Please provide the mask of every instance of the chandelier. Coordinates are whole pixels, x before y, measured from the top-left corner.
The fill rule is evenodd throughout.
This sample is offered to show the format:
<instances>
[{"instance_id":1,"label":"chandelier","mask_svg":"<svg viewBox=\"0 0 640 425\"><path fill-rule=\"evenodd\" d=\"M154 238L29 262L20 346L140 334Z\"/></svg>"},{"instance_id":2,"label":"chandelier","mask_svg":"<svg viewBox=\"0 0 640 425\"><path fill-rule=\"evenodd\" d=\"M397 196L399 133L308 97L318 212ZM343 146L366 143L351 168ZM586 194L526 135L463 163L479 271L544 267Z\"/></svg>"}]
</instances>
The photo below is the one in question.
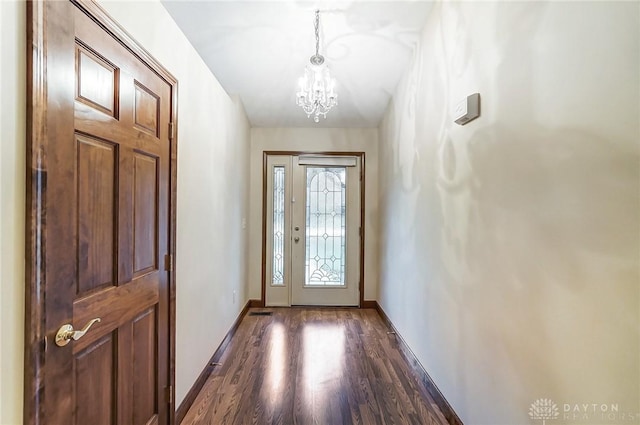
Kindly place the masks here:
<instances>
[{"instance_id":1,"label":"chandelier","mask_svg":"<svg viewBox=\"0 0 640 425\"><path fill-rule=\"evenodd\" d=\"M301 106L309 118L313 115L314 122L318 123L322 115L326 120L326 115L332 107L337 106L337 95L335 92L335 80L331 77L329 69L324 63L324 57L319 54L319 10L315 10L315 21L314 25L315 29L316 50L315 55L310 57L310 65L307 65L304 72L304 76L299 79L299 88L296 94L296 101L297 105Z\"/></svg>"}]
</instances>

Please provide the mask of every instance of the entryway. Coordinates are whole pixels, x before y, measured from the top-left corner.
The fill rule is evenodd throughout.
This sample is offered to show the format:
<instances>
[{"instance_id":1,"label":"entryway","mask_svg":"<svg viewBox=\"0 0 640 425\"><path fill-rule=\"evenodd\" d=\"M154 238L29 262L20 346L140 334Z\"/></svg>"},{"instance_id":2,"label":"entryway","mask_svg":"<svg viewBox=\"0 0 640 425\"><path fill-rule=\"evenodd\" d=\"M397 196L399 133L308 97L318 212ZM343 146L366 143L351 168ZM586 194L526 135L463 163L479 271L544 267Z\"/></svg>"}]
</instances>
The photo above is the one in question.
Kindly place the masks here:
<instances>
[{"instance_id":1,"label":"entryway","mask_svg":"<svg viewBox=\"0 0 640 425\"><path fill-rule=\"evenodd\" d=\"M362 209L362 156L350 154L267 154L265 165L265 204L263 221L265 230L265 282L265 306L312 305L341 306L356 306L360 305L362 244L361 235Z\"/></svg>"}]
</instances>

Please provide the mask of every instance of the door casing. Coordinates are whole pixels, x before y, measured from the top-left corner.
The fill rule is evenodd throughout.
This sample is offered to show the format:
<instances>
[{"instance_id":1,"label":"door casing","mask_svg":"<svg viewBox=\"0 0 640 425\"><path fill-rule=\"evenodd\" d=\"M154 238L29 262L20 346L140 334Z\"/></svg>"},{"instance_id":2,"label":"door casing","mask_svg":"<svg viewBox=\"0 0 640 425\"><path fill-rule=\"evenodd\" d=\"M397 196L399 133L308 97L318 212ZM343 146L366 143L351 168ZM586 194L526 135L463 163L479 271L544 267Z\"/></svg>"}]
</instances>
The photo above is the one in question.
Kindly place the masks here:
<instances>
[{"instance_id":1,"label":"door casing","mask_svg":"<svg viewBox=\"0 0 640 425\"><path fill-rule=\"evenodd\" d=\"M260 306L264 307L266 299L267 260L267 190L268 156L289 156L312 155L339 156L357 156L360 160L360 217L361 229L359 262L359 308L363 308L364 300L364 283L365 279L364 270L365 223L365 152L341 151L263 151L263 174L262 181L263 185L262 192L263 203L262 208L262 264L261 287L261 295Z\"/></svg>"},{"instance_id":2,"label":"door casing","mask_svg":"<svg viewBox=\"0 0 640 425\"><path fill-rule=\"evenodd\" d=\"M32 425L46 423L43 398L47 372L54 374L45 362L45 352L53 346L53 335L47 334L46 312L47 268L47 209L47 179L55 178L55 161L47 156L49 142L65 132L70 120L60 116L57 100L50 97L49 71L54 68L56 49L60 48L58 33L70 30L60 24L60 11L55 2L43 0L27 1L27 117L26 164L25 323L24 374L24 423ZM151 69L171 87L170 120L173 124L173 136L170 140L169 181L169 262L166 266L168 277L167 293L168 303L168 381L170 388L175 388L175 303L176 281L174 273L176 238L177 118L177 80L141 46L95 2L90 0L72 0L73 5L83 11ZM167 394L169 405L169 423L174 424L175 399L174 392Z\"/></svg>"}]
</instances>

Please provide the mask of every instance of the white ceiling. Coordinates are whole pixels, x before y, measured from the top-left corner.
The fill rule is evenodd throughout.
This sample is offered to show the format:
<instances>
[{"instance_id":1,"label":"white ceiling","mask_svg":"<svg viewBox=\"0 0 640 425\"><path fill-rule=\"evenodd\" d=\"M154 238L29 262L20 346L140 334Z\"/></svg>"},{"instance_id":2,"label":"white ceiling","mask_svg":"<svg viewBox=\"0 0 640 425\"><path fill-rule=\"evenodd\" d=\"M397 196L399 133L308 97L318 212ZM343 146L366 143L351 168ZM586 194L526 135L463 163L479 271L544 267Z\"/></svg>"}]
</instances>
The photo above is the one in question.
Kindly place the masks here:
<instances>
[{"instance_id":1,"label":"white ceiling","mask_svg":"<svg viewBox=\"0 0 640 425\"><path fill-rule=\"evenodd\" d=\"M404 71L408 68L418 36L425 22L431 3L426 1L308 1L292 0L270 1L219 1L164 0L163 4L228 93L240 95L252 127L376 127L381 120L391 95ZM295 103L297 82L315 49L313 20L315 8L320 9L320 50L337 82L338 104L319 124L315 124Z\"/></svg>"}]
</instances>

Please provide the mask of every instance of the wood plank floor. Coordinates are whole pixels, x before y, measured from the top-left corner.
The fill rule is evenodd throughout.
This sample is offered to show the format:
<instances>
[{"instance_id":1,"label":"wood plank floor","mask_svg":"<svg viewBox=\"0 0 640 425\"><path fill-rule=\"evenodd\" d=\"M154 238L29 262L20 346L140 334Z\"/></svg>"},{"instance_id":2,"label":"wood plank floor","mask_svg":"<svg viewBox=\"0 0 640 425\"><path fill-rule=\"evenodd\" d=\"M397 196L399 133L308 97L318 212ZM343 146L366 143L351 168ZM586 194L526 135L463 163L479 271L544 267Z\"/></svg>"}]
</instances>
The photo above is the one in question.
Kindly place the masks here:
<instances>
[{"instance_id":1,"label":"wood plank floor","mask_svg":"<svg viewBox=\"0 0 640 425\"><path fill-rule=\"evenodd\" d=\"M271 316L246 315L221 359L221 366L216 367L183 420L182 425L280 424L284 425L411 424L426 425L447 424L446 419L414 375L398 350L394 335L387 335L388 330L376 310L367 309L302 308L276 308L272 309L250 309L250 312L271 311Z\"/></svg>"}]
</instances>

